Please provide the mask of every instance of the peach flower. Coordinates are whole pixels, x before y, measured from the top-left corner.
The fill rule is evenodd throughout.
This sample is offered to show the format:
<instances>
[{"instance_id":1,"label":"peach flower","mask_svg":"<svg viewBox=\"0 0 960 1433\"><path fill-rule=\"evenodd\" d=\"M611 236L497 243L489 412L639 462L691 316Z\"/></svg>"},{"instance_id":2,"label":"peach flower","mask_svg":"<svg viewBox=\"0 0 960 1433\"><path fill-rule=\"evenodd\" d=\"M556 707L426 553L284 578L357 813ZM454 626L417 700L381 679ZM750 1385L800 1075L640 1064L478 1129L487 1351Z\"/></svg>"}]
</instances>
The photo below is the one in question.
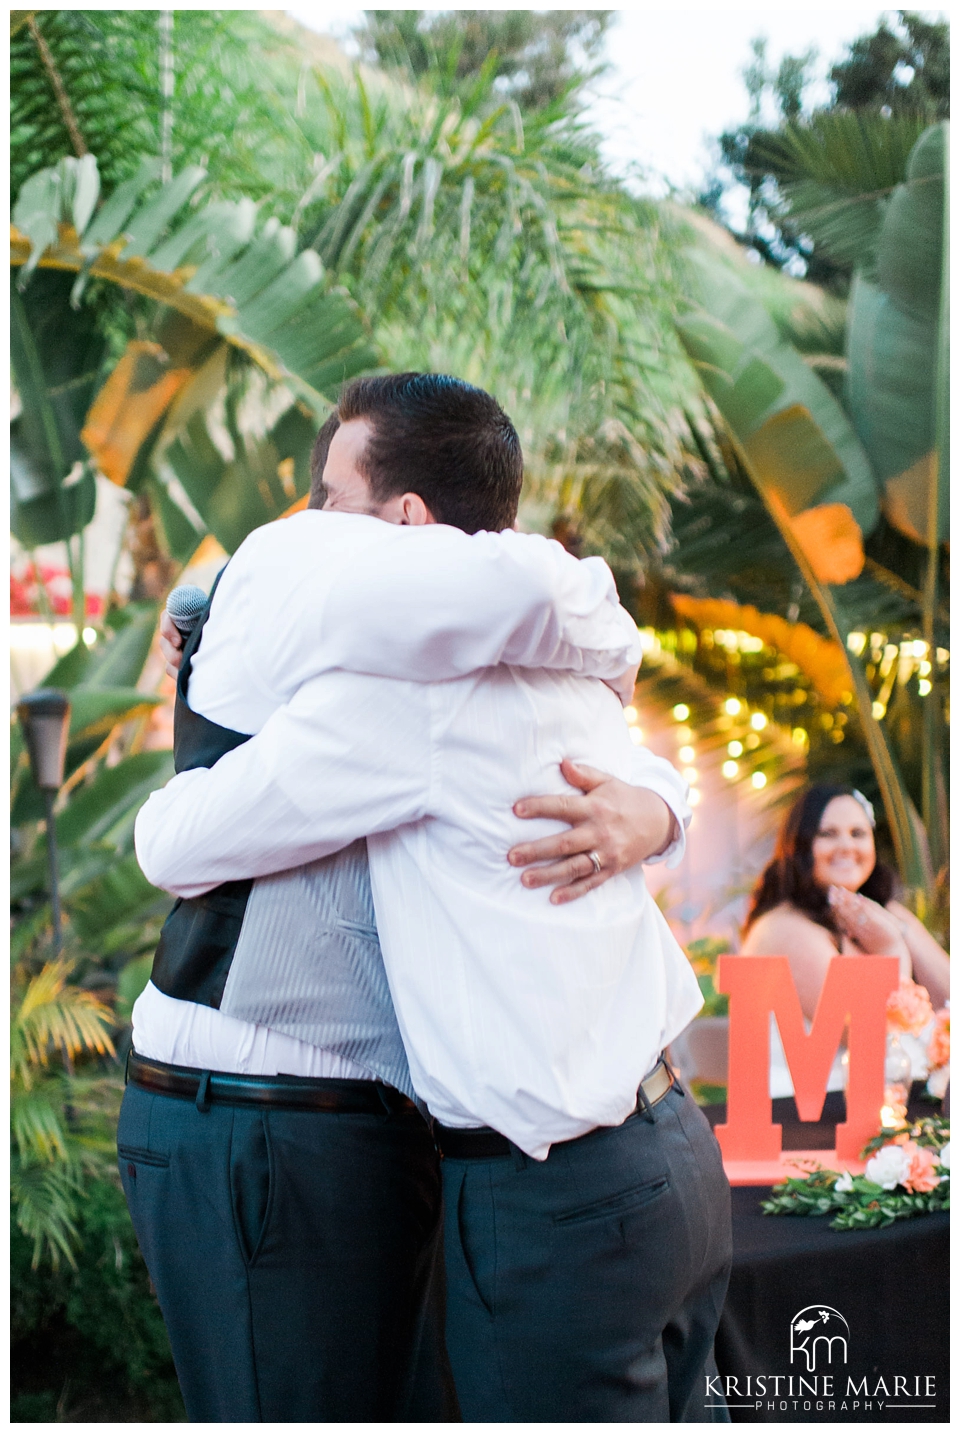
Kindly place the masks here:
<instances>
[{"instance_id":1,"label":"peach flower","mask_svg":"<svg viewBox=\"0 0 960 1433\"><path fill-rule=\"evenodd\" d=\"M901 981L899 988L891 993L887 1002L886 1009L888 1026L899 1032L917 1034L933 1016L932 1005L926 988L908 979Z\"/></svg>"},{"instance_id":2,"label":"peach flower","mask_svg":"<svg viewBox=\"0 0 960 1433\"><path fill-rule=\"evenodd\" d=\"M902 1182L907 1190L917 1194L930 1192L940 1183L940 1177L935 1172L938 1161L936 1152L926 1147L917 1146L912 1144L903 1145L903 1150L910 1158L909 1172Z\"/></svg>"},{"instance_id":3,"label":"peach flower","mask_svg":"<svg viewBox=\"0 0 960 1433\"><path fill-rule=\"evenodd\" d=\"M927 1050L928 1059L932 1068L937 1068L948 1064L950 1057L950 1012L947 1007L937 1012L935 1019L935 1026Z\"/></svg>"}]
</instances>

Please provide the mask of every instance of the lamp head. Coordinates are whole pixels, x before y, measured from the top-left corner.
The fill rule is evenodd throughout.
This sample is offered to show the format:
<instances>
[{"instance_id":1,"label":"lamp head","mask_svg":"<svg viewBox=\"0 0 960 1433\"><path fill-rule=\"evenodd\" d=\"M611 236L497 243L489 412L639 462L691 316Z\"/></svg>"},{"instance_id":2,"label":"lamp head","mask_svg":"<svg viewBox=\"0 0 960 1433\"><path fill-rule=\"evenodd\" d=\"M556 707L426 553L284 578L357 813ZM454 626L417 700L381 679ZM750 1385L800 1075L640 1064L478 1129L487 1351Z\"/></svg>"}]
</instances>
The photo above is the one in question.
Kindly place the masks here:
<instances>
[{"instance_id":1,"label":"lamp head","mask_svg":"<svg viewBox=\"0 0 960 1433\"><path fill-rule=\"evenodd\" d=\"M69 700L64 692L54 689L40 689L23 697L18 704L17 711L29 755L32 773L37 786L42 790L57 791L62 786L71 709Z\"/></svg>"}]
</instances>

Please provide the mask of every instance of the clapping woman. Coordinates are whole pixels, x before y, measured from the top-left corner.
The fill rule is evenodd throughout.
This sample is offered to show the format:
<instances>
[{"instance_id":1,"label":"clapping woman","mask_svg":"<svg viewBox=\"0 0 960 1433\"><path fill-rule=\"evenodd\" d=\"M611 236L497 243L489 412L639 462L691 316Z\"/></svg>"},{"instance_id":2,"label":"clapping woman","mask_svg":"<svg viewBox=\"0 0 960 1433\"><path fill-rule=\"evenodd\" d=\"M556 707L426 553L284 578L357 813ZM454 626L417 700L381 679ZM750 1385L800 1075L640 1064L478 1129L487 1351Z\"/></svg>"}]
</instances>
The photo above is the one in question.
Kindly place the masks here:
<instances>
[{"instance_id":1,"label":"clapping woman","mask_svg":"<svg viewBox=\"0 0 960 1433\"><path fill-rule=\"evenodd\" d=\"M787 955L805 1018L812 1022L829 963L837 955L898 956L902 978L910 978L927 988L934 1008L941 1008L949 994L949 957L919 920L894 897L895 877L875 855L873 807L861 793L848 787L820 784L809 787L793 806L780 833L774 855L757 883L746 922L743 955Z\"/></svg>"}]
</instances>

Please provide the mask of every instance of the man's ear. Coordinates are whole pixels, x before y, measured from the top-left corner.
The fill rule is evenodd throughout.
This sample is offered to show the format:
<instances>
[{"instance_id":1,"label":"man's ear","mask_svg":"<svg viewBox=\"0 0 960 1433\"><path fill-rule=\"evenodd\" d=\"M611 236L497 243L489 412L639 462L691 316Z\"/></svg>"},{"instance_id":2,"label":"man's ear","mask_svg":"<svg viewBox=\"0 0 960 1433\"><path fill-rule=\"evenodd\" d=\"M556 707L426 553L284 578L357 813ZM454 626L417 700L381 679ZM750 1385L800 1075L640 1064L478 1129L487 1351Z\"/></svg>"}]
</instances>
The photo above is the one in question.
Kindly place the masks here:
<instances>
[{"instance_id":1,"label":"man's ear","mask_svg":"<svg viewBox=\"0 0 960 1433\"><path fill-rule=\"evenodd\" d=\"M397 504L399 515L397 521L403 525L417 526L435 524L436 519L420 495L412 492L408 492L394 500Z\"/></svg>"}]
</instances>

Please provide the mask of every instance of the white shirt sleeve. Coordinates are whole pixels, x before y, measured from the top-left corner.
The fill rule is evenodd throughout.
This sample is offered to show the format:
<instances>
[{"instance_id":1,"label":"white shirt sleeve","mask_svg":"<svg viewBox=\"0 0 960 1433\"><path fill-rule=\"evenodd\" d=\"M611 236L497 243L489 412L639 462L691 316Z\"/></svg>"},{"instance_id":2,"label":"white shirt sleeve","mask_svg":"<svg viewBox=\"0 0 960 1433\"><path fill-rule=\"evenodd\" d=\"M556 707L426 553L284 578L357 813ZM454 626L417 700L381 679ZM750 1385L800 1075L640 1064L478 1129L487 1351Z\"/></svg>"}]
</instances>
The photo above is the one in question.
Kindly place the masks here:
<instances>
[{"instance_id":1,"label":"white shirt sleeve","mask_svg":"<svg viewBox=\"0 0 960 1433\"><path fill-rule=\"evenodd\" d=\"M674 868L680 863L685 853L686 829L690 823L692 812L687 800L689 785L669 761L654 754L641 745L633 749L633 771L629 779L631 784L652 791L663 799L675 818L677 834L674 839L662 852L649 858L645 865L665 862L669 868Z\"/></svg>"},{"instance_id":2,"label":"white shirt sleeve","mask_svg":"<svg viewBox=\"0 0 960 1433\"><path fill-rule=\"evenodd\" d=\"M444 680L501 664L530 668L548 668L607 679L640 662L641 650L636 624L620 606L611 572L601 558L575 559L557 542L535 535L509 531L468 535L448 526L399 529L396 540L367 554L340 575L328 598L322 634L325 662L343 669L419 681Z\"/></svg>"},{"instance_id":3,"label":"white shirt sleeve","mask_svg":"<svg viewBox=\"0 0 960 1433\"><path fill-rule=\"evenodd\" d=\"M150 797L137 816L134 841L141 868L152 883L179 896L192 898L226 881L266 875L310 862L340 849L359 838L419 819L429 806L431 786L431 687L416 683L387 684L376 678L337 672L310 681L270 717L255 738L223 756L212 768L183 772Z\"/></svg>"}]
</instances>

